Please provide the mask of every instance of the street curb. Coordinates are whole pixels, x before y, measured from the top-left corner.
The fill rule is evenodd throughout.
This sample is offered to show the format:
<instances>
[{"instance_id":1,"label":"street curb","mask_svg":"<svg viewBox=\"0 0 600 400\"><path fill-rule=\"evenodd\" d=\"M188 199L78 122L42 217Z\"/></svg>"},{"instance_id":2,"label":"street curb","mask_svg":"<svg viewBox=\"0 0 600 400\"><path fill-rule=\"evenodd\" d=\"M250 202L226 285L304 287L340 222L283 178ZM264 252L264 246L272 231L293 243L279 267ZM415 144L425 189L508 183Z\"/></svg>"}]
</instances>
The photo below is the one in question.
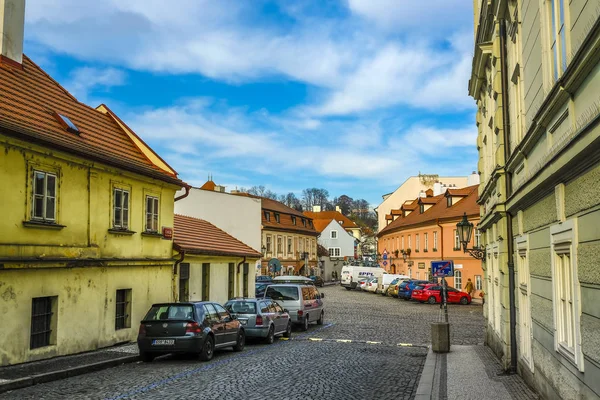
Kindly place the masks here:
<instances>
[{"instance_id":1,"label":"street curb","mask_svg":"<svg viewBox=\"0 0 600 400\"><path fill-rule=\"evenodd\" d=\"M109 368L128 363L136 362L140 359L139 355L132 355L109 360L103 361L65 369L12 380L8 382L0 384L0 393L28 387L41 383L45 383L66 378L84 374Z\"/></svg>"},{"instance_id":2,"label":"street curb","mask_svg":"<svg viewBox=\"0 0 600 400\"><path fill-rule=\"evenodd\" d=\"M437 355L433 352L430 346L429 349L424 366L419 383L417 389L415 400L432 400L432 395L434 382L435 372L437 361Z\"/></svg>"}]
</instances>

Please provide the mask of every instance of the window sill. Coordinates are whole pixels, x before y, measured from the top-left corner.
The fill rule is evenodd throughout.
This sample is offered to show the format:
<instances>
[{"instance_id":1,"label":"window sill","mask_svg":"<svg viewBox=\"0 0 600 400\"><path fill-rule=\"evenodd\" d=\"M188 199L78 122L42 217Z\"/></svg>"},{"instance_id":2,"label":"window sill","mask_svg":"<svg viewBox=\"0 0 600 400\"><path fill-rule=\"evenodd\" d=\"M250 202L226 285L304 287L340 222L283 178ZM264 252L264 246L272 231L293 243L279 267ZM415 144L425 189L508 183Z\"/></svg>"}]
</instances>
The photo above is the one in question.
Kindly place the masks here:
<instances>
[{"instance_id":1,"label":"window sill","mask_svg":"<svg viewBox=\"0 0 600 400\"><path fill-rule=\"evenodd\" d=\"M131 231L126 229L121 229L111 228L113 229L108 229L108 232L112 234L125 235L132 235L136 233L135 231Z\"/></svg>"},{"instance_id":2,"label":"window sill","mask_svg":"<svg viewBox=\"0 0 600 400\"><path fill-rule=\"evenodd\" d=\"M416 248L415 252L418 253L421 251L417 249Z\"/></svg>"},{"instance_id":3,"label":"window sill","mask_svg":"<svg viewBox=\"0 0 600 400\"><path fill-rule=\"evenodd\" d=\"M62 225L55 223L38 221L34 220L30 220L26 221L23 221L22 223L24 227L35 228L51 229L56 230L60 230L66 227L65 225Z\"/></svg>"},{"instance_id":4,"label":"window sill","mask_svg":"<svg viewBox=\"0 0 600 400\"><path fill-rule=\"evenodd\" d=\"M164 236L160 233L156 232L142 232L141 235L147 237L161 238Z\"/></svg>"},{"instance_id":5,"label":"window sill","mask_svg":"<svg viewBox=\"0 0 600 400\"><path fill-rule=\"evenodd\" d=\"M423 252L428 252L428 250L426 249L424 249Z\"/></svg>"},{"instance_id":6,"label":"window sill","mask_svg":"<svg viewBox=\"0 0 600 400\"><path fill-rule=\"evenodd\" d=\"M453 248L453 251L459 251L462 249L460 248Z\"/></svg>"},{"instance_id":7,"label":"window sill","mask_svg":"<svg viewBox=\"0 0 600 400\"><path fill-rule=\"evenodd\" d=\"M437 252L438 250L435 248L432 249L433 252Z\"/></svg>"}]
</instances>

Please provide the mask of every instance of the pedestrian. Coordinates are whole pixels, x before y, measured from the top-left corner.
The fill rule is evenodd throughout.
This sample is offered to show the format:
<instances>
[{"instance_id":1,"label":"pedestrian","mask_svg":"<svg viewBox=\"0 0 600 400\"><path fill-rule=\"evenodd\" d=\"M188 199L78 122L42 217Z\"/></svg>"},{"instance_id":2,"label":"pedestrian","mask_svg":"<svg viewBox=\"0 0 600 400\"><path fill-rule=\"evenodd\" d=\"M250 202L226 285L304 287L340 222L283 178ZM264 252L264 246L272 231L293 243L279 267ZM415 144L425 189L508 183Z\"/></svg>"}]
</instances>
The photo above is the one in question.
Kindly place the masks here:
<instances>
[{"instance_id":1,"label":"pedestrian","mask_svg":"<svg viewBox=\"0 0 600 400\"><path fill-rule=\"evenodd\" d=\"M481 297L483 306L485 303L485 292L482 290L481 292L480 290L479 297Z\"/></svg>"},{"instance_id":2,"label":"pedestrian","mask_svg":"<svg viewBox=\"0 0 600 400\"><path fill-rule=\"evenodd\" d=\"M472 296L474 287L473 288L473 284L470 278L469 278L467 282L465 287L465 291L471 296Z\"/></svg>"}]
</instances>

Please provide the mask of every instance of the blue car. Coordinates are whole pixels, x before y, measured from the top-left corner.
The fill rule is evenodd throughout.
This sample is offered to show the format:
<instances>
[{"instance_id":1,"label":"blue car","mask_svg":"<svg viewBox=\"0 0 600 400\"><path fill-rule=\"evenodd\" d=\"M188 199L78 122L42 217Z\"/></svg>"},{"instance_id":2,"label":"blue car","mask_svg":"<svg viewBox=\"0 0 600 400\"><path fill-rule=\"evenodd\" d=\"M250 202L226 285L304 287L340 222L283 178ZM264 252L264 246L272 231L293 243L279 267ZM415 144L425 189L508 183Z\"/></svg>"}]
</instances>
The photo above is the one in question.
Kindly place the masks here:
<instances>
[{"instance_id":1,"label":"blue car","mask_svg":"<svg viewBox=\"0 0 600 400\"><path fill-rule=\"evenodd\" d=\"M410 279L412 280L406 280L401 283L398 289L398 298L406 300L410 300L411 299L412 291L414 290L415 286L427 283L429 283L429 281L423 280L414 280Z\"/></svg>"}]
</instances>

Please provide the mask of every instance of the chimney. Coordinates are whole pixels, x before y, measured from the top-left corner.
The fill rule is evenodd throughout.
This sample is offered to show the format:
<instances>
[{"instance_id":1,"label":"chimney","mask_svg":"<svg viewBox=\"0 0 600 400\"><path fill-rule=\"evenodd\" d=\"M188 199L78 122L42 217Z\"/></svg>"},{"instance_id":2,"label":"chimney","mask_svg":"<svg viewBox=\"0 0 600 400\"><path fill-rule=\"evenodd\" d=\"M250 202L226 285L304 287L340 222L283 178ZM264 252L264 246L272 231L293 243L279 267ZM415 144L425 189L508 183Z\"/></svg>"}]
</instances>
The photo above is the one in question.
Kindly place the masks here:
<instances>
[{"instance_id":1,"label":"chimney","mask_svg":"<svg viewBox=\"0 0 600 400\"><path fill-rule=\"evenodd\" d=\"M340 206L336 206L336 208L335 208L337 212L341 213L341 209Z\"/></svg>"},{"instance_id":2,"label":"chimney","mask_svg":"<svg viewBox=\"0 0 600 400\"><path fill-rule=\"evenodd\" d=\"M419 194L420 199L421 198L425 198L426 196L426 194L422 189Z\"/></svg>"},{"instance_id":3,"label":"chimney","mask_svg":"<svg viewBox=\"0 0 600 400\"><path fill-rule=\"evenodd\" d=\"M313 208L313 212L321 212L321 206L319 205L314 205Z\"/></svg>"},{"instance_id":4,"label":"chimney","mask_svg":"<svg viewBox=\"0 0 600 400\"><path fill-rule=\"evenodd\" d=\"M467 186L479 185L480 181L480 178L478 174L474 171L467 177Z\"/></svg>"},{"instance_id":5,"label":"chimney","mask_svg":"<svg viewBox=\"0 0 600 400\"><path fill-rule=\"evenodd\" d=\"M25 8L25 0L0 0L0 61L5 61L12 63L22 64L23 52L24 30Z\"/></svg>"}]
</instances>

